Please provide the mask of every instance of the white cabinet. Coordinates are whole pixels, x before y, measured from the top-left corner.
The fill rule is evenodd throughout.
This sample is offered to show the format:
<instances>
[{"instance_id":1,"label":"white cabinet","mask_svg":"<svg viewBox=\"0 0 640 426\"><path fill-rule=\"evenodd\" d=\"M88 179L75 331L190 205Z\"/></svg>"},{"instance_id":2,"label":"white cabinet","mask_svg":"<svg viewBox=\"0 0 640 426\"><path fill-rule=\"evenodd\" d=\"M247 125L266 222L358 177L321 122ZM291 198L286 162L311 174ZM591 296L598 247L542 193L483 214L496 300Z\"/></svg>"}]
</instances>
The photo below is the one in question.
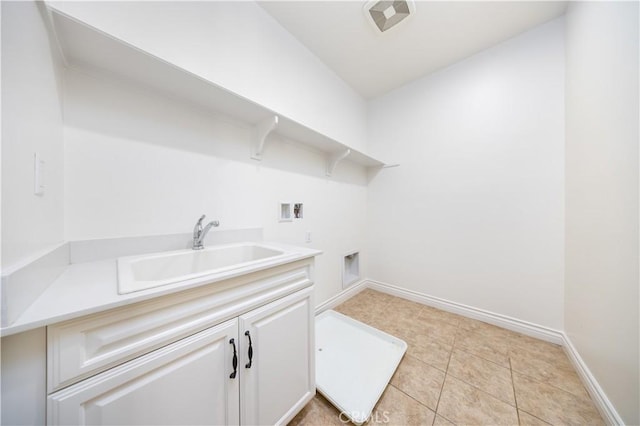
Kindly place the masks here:
<instances>
[{"instance_id":1,"label":"white cabinet","mask_svg":"<svg viewBox=\"0 0 640 426\"><path fill-rule=\"evenodd\" d=\"M253 356L249 359L248 350L242 350L241 365L241 419L244 424L282 424L292 419L295 415L315 394L314 334L313 307L310 288L260 308L254 310L240 317L241 342L246 346L251 338Z\"/></svg>"},{"instance_id":2,"label":"white cabinet","mask_svg":"<svg viewBox=\"0 0 640 426\"><path fill-rule=\"evenodd\" d=\"M201 425L280 424L288 422L315 395L312 286L294 293L116 366L51 394L48 398L48 424L103 425L197 424ZM233 375L235 363L238 371Z\"/></svg>"},{"instance_id":3,"label":"white cabinet","mask_svg":"<svg viewBox=\"0 0 640 426\"><path fill-rule=\"evenodd\" d=\"M229 343L231 338L237 338L237 318L201 332L97 375L51 395L48 401L48 424L99 425L226 424L239 425L239 387L237 379L231 379L233 349Z\"/></svg>"}]
</instances>

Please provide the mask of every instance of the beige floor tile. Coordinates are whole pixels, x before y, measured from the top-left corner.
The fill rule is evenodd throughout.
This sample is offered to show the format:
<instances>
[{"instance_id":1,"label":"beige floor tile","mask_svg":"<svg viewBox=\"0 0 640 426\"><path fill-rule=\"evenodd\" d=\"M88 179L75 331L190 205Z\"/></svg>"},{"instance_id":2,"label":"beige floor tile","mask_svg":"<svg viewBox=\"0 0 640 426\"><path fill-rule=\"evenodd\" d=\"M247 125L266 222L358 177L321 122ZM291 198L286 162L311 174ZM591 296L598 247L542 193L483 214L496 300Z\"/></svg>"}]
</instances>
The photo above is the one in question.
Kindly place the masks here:
<instances>
[{"instance_id":1,"label":"beige floor tile","mask_svg":"<svg viewBox=\"0 0 640 426\"><path fill-rule=\"evenodd\" d=\"M554 364L561 363L571 367L571 365L564 351L561 346L538 339L520 334L511 340L510 347L513 350L524 350L533 354L538 358Z\"/></svg>"},{"instance_id":2,"label":"beige floor tile","mask_svg":"<svg viewBox=\"0 0 640 426\"><path fill-rule=\"evenodd\" d=\"M333 308L333 310L340 313L351 317L357 319L367 314L367 310L359 307L352 304L348 304L344 303Z\"/></svg>"},{"instance_id":3,"label":"beige floor tile","mask_svg":"<svg viewBox=\"0 0 640 426\"><path fill-rule=\"evenodd\" d=\"M395 387L429 408L435 410L445 377L445 373L406 354L390 382Z\"/></svg>"},{"instance_id":4,"label":"beige floor tile","mask_svg":"<svg viewBox=\"0 0 640 426\"><path fill-rule=\"evenodd\" d=\"M395 297L388 294L377 291L370 289L366 289L361 292L371 297L374 299L379 303L384 304L386 304L395 298Z\"/></svg>"},{"instance_id":5,"label":"beige floor tile","mask_svg":"<svg viewBox=\"0 0 640 426\"><path fill-rule=\"evenodd\" d=\"M411 327L415 326L415 320L421 312L409 304L414 302L401 301L401 302L390 301L385 307L385 314L394 319L398 328L401 323L403 327Z\"/></svg>"},{"instance_id":6,"label":"beige floor tile","mask_svg":"<svg viewBox=\"0 0 640 426\"><path fill-rule=\"evenodd\" d=\"M432 339L427 336L419 336L413 343L408 345L407 354L417 359L443 371L446 371L448 364L452 347L436 340Z\"/></svg>"},{"instance_id":7,"label":"beige floor tile","mask_svg":"<svg viewBox=\"0 0 640 426\"><path fill-rule=\"evenodd\" d=\"M370 296L375 297L376 295L383 294L379 292L368 288L366 288L356 294L358 295L365 296Z\"/></svg>"},{"instance_id":8,"label":"beige floor tile","mask_svg":"<svg viewBox=\"0 0 640 426\"><path fill-rule=\"evenodd\" d=\"M380 309L372 311L372 324L378 325L382 328L389 328L390 325L395 323L396 321L395 319L389 320L390 316L389 316L388 312L383 309Z\"/></svg>"},{"instance_id":9,"label":"beige floor tile","mask_svg":"<svg viewBox=\"0 0 640 426\"><path fill-rule=\"evenodd\" d=\"M388 385L380 400L374 409L370 421L366 424L401 425L415 425L417 426L430 425L434 422L435 413L393 386Z\"/></svg>"},{"instance_id":10,"label":"beige floor tile","mask_svg":"<svg viewBox=\"0 0 640 426\"><path fill-rule=\"evenodd\" d=\"M420 313L420 317L428 318L438 320L449 323L455 326L458 326L462 317L458 315L452 313L428 306L424 306Z\"/></svg>"},{"instance_id":11,"label":"beige floor tile","mask_svg":"<svg viewBox=\"0 0 640 426\"><path fill-rule=\"evenodd\" d=\"M484 334L498 336L508 338L512 338L520 334L491 324L481 321L469 318L461 317L460 322L460 327L467 330L471 331L475 331Z\"/></svg>"},{"instance_id":12,"label":"beige floor tile","mask_svg":"<svg viewBox=\"0 0 640 426\"><path fill-rule=\"evenodd\" d=\"M386 312L385 318L380 318L376 324L379 329L404 340L409 344L416 344L423 343L428 340L435 340L450 347L454 342L457 328L449 323L445 323L439 320L431 320L405 314L396 311Z\"/></svg>"},{"instance_id":13,"label":"beige floor tile","mask_svg":"<svg viewBox=\"0 0 640 426\"><path fill-rule=\"evenodd\" d=\"M447 345L453 345L456 337L457 330L457 326L451 324L438 319L428 318L418 316L412 320L414 325L411 336L409 337L410 341L418 342L421 336L431 339L439 341Z\"/></svg>"},{"instance_id":14,"label":"beige floor tile","mask_svg":"<svg viewBox=\"0 0 640 426\"><path fill-rule=\"evenodd\" d=\"M378 404L369 424L392 425L414 424L418 425L517 424L518 416L522 425L566 424L594 425L603 423L562 348L553 344L474 320L369 289L364 290L334 309L335 310L407 341L409 347L406 355ZM291 425L342 425L339 412L319 394L292 420ZM520 410L516 412L513 406L513 387L508 397L507 384L511 384L511 366L516 388L515 400ZM438 406L438 416L429 409Z\"/></svg>"},{"instance_id":15,"label":"beige floor tile","mask_svg":"<svg viewBox=\"0 0 640 426\"><path fill-rule=\"evenodd\" d=\"M368 324L373 324L376 318L385 318L385 303L378 301L377 296L362 292L334 308L336 311Z\"/></svg>"},{"instance_id":16,"label":"beige floor tile","mask_svg":"<svg viewBox=\"0 0 640 426\"><path fill-rule=\"evenodd\" d=\"M355 316L365 314L368 310L367 308L356 303L348 301L335 307L334 310L345 315L351 316Z\"/></svg>"},{"instance_id":17,"label":"beige floor tile","mask_svg":"<svg viewBox=\"0 0 640 426\"><path fill-rule=\"evenodd\" d=\"M570 393L547 384L537 382L514 371L513 377L518 407L523 410L543 420L552 424L583 425L600 425L604 424L591 400L579 397Z\"/></svg>"},{"instance_id":18,"label":"beige floor tile","mask_svg":"<svg viewBox=\"0 0 640 426\"><path fill-rule=\"evenodd\" d=\"M447 419L439 415L436 415L435 418L433 425L434 426L455 426L455 424Z\"/></svg>"},{"instance_id":19,"label":"beige floor tile","mask_svg":"<svg viewBox=\"0 0 640 426\"><path fill-rule=\"evenodd\" d=\"M325 398L318 394L292 419L288 426L307 425L313 426L328 425L342 425L345 423L340 421L340 412L328 402Z\"/></svg>"},{"instance_id":20,"label":"beige floor tile","mask_svg":"<svg viewBox=\"0 0 640 426\"><path fill-rule=\"evenodd\" d=\"M487 393L511 405L515 406L515 402L511 377L511 371L494 363L479 357L457 349L453 351L447 372L447 374L474 386Z\"/></svg>"},{"instance_id":21,"label":"beige floor tile","mask_svg":"<svg viewBox=\"0 0 640 426\"><path fill-rule=\"evenodd\" d=\"M395 312L390 312L383 310L371 310L366 313L347 313L348 316L363 322L371 326L401 339L406 340L405 337L411 334L411 330L417 327L414 323L405 318L401 315Z\"/></svg>"},{"instance_id":22,"label":"beige floor tile","mask_svg":"<svg viewBox=\"0 0 640 426\"><path fill-rule=\"evenodd\" d=\"M438 407L437 414L441 415L456 424L469 425L518 425L518 419L516 409L512 406L484 392L449 375L447 375Z\"/></svg>"},{"instance_id":23,"label":"beige floor tile","mask_svg":"<svg viewBox=\"0 0 640 426\"><path fill-rule=\"evenodd\" d=\"M347 315L350 310L350 306L343 303L333 308L334 311Z\"/></svg>"},{"instance_id":24,"label":"beige floor tile","mask_svg":"<svg viewBox=\"0 0 640 426\"><path fill-rule=\"evenodd\" d=\"M520 420L520 426L545 426L550 424L545 422L544 421L525 412L521 410L518 410L519 422Z\"/></svg>"},{"instance_id":25,"label":"beige floor tile","mask_svg":"<svg viewBox=\"0 0 640 426\"><path fill-rule=\"evenodd\" d=\"M351 298L339 305L338 309L345 309L352 312L361 311L366 311L383 309L385 304L379 302L372 296L362 295L361 293Z\"/></svg>"},{"instance_id":26,"label":"beige floor tile","mask_svg":"<svg viewBox=\"0 0 640 426\"><path fill-rule=\"evenodd\" d=\"M467 318L463 318L460 322L460 332L469 331L475 334L487 337L492 341L507 347L511 347L512 342L518 338L522 334L483 322Z\"/></svg>"},{"instance_id":27,"label":"beige floor tile","mask_svg":"<svg viewBox=\"0 0 640 426\"><path fill-rule=\"evenodd\" d=\"M505 368L509 368L509 357L508 359L509 345L508 341L500 337L490 336L463 329L460 329L456 337L454 348L458 348L495 363Z\"/></svg>"},{"instance_id":28,"label":"beige floor tile","mask_svg":"<svg viewBox=\"0 0 640 426\"><path fill-rule=\"evenodd\" d=\"M392 321L381 324L382 330L392 335L400 338L404 340L409 344L415 341L415 337L420 331L420 325L411 317L398 312L387 312L387 318L392 318Z\"/></svg>"},{"instance_id":29,"label":"beige floor tile","mask_svg":"<svg viewBox=\"0 0 640 426\"><path fill-rule=\"evenodd\" d=\"M415 302L400 298L396 297L389 301L385 306L385 307L388 312L392 312L402 318L408 319L412 319L417 317L422 309L424 305Z\"/></svg>"},{"instance_id":30,"label":"beige floor tile","mask_svg":"<svg viewBox=\"0 0 640 426\"><path fill-rule=\"evenodd\" d=\"M518 348L510 350L511 366L513 370L529 377L539 382L546 383L564 390L582 398L590 398L582 382L575 371L570 364L563 352L556 356L555 360L549 362L539 356L537 353L522 349Z\"/></svg>"},{"instance_id":31,"label":"beige floor tile","mask_svg":"<svg viewBox=\"0 0 640 426\"><path fill-rule=\"evenodd\" d=\"M387 314L383 312L377 312L371 315L370 315L366 323L373 327L390 334L395 336L397 329L396 325L397 323L397 319L392 318Z\"/></svg>"}]
</instances>

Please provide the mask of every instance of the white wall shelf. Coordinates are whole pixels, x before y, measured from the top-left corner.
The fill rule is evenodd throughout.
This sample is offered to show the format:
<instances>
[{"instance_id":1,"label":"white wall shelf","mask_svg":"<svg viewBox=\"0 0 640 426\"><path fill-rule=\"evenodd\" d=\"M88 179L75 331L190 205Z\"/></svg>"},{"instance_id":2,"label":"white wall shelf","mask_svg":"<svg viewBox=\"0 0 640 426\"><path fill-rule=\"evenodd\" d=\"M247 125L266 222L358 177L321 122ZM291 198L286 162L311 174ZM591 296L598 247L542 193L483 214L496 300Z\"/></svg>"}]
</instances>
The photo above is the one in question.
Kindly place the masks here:
<instances>
[{"instance_id":1,"label":"white wall shelf","mask_svg":"<svg viewBox=\"0 0 640 426\"><path fill-rule=\"evenodd\" d=\"M338 152L330 155L327 162L327 168L326 175L331 176L337 165L351 154L351 149L347 148L342 152Z\"/></svg>"},{"instance_id":2,"label":"white wall shelf","mask_svg":"<svg viewBox=\"0 0 640 426\"><path fill-rule=\"evenodd\" d=\"M310 146L326 154L327 161L326 174L330 177L338 164L345 158L367 168L383 168L384 163L267 108L228 90L198 75L177 66L99 30L60 13L53 5L49 5L53 24L67 66L126 80L165 94L197 105L255 126L255 134L250 156L257 161L262 159L269 135L274 132L285 138Z\"/></svg>"}]
</instances>

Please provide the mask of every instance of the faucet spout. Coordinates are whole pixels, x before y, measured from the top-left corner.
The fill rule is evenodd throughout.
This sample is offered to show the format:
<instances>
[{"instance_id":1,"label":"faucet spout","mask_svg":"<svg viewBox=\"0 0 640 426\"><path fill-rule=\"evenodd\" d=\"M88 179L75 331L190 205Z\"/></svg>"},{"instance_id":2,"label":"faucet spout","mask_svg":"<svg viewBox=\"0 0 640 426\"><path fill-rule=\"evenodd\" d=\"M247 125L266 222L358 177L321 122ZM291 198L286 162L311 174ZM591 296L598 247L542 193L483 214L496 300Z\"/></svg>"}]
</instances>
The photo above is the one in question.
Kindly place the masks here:
<instances>
[{"instance_id":1,"label":"faucet spout","mask_svg":"<svg viewBox=\"0 0 640 426\"><path fill-rule=\"evenodd\" d=\"M210 222L202 228L202 223L206 216L202 215L196 224L194 228L193 235L192 250L200 250L205 248L203 242L205 237L212 227L219 227L219 221L215 220Z\"/></svg>"}]
</instances>

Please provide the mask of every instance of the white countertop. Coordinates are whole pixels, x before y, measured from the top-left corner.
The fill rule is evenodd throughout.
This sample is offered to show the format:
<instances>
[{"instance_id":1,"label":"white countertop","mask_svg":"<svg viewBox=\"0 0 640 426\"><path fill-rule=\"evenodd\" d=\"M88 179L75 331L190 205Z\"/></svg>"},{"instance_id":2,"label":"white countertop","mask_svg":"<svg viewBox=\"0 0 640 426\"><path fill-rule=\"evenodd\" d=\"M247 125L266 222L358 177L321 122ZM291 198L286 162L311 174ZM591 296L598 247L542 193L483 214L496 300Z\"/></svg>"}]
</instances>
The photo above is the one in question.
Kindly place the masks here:
<instances>
[{"instance_id":1,"label":"white countertop","mask_svg":"<svg viewBox=\"0 0 640 426\"><path fill-rule=\"evenodd\" d=\"M323 252L317 250L277 243L269 242L264 244L291 252L290 256L268 264L252 265L245 267L211 274L193 279L127 294L118 294L117 259L104 260L82 263L70 264L62 274L44 290L40 296L10 325L0 329L0 335L5 336L126 305L193 288L258 271L316 256Z\"/></svg>"}]
</instances>

